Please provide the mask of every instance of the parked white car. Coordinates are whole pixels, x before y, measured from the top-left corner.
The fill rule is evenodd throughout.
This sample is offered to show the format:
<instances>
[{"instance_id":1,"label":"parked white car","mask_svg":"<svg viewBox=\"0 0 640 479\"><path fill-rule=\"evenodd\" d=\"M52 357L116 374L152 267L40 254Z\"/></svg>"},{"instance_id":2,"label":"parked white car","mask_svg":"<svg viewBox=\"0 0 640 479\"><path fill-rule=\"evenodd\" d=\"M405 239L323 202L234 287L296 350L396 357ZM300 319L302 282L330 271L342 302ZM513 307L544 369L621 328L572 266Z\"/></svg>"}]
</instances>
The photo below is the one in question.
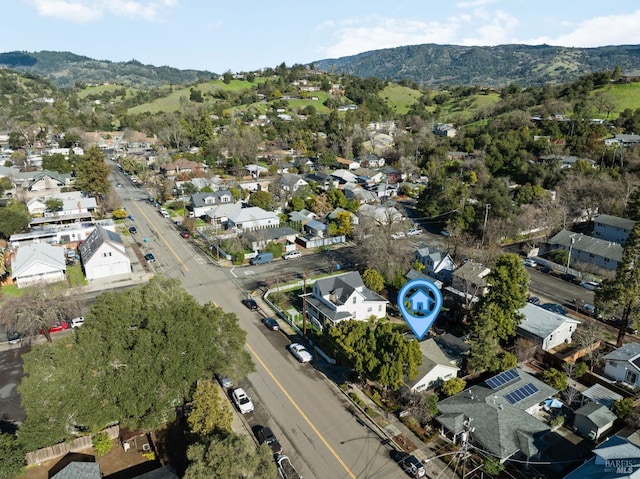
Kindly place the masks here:
<instances>
[{"instance_id":1,"label":"parked white car","mask_svg":"<svg viewBox=\"0 0 640 479\"><path fill-rule=\"evenodd\" d=\"M536 267L537 265L537 263L531 259L528 258L523 261L524 266L532 267Z\"/></svg>"},{"instance_id":2,"label":"parked white car","mask_svg":"<svg viewBox=\"0 0 640 479\"><path fill-rule=\"evenodd\" d=\"M300 258L302 255L300 251L293 251L286 253L283 255L283 259L286 260L294 259L296 258Z\"/></svg>"},{"instance_id":3,"label":"parked white car","mask_svg":"<svg viewBox=\"0 0 640 479\"><path fill-rule=\"evenodd\" d=\"M312 360L312 356L301 343L293 343L288 346L289 350L292 354L299 362L304 363L310 362Z\"/></svg>"},{"instance_id":4,"label":"parked white car","mask_svg":"<svg viewBox=\"0 0 640 479\"><path fill-rule=\"evenodd\" d=\"M236 405L238 409L242 414L246 414L250 413L254 411L254 406L251 400L243 388L235 388L232 393L233 400Z\"/></svg>"},{"instance_id":5,"label":"parked white car","mask_svg":"<svg viewBox=\"0 0 640 479\"><path fill-rule=\"evenodd\" d=\"M72 318L74 319L69 320L69 324L71 327L72 328L78 328L83 325L84 321L84 317L80 316L81 317Z\"/></svg>"},{"instance_id":6,"label":"parked white car","mask_svg":"<svg viewBox=\"0 0 640 479\"><path fill-rule=\"evenodd\" d=\"M408 231L407 231L406 235L408 236L421 235L423 231L417 228L413 228Z\"/></svg>"}]
</instances>

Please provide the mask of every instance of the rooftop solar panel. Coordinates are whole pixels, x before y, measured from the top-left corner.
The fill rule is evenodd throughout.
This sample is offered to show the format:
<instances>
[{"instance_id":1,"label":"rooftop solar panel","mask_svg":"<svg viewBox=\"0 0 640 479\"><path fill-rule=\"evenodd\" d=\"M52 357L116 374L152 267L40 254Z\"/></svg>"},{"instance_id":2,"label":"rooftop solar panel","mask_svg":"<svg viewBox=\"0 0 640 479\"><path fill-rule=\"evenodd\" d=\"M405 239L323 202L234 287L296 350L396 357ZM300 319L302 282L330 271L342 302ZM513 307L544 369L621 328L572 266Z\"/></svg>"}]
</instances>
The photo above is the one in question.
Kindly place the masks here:
<instances>
[{"instance_id":1,"label":"rooftop solar panel","mask_svg":"<svg viewBox=\"0 0 640 479\"><path fill-rule=\"evenodd\" d=\"M486 380L486 384L492 389L496 389L509 382L519 377L518 371L514 368L503 372L493 377Z\"/></svg>"},{"instance_id":2,"label":"rooftop solar panel","mask_svg":"<svg viewBox=\"0 0 640 479\"><path fill-rule=\"evenodd\" d=\"M527 384L509 393L504 396L507 401L512 405L534 394L539 391L535 385L531 383L527 383Z\"/></svg>"}]
</instances>

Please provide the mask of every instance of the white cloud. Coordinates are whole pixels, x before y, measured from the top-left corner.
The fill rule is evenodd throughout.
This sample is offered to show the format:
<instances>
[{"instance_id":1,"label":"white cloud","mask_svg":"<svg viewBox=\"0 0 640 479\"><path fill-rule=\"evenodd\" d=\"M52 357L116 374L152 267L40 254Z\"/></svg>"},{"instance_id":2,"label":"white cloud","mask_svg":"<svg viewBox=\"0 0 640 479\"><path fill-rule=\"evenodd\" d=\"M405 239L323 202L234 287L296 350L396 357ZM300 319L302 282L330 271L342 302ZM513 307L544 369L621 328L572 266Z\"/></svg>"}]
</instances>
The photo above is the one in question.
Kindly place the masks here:
<instances>
[{"instance_id":1,"label":"white cloud","mask_svg":"<svg viewBox=\"0 0 640 479\"><path fill-rule=\"evenodd\" d=\"M548 36L534 38L524 41L528 44L545 44L573 47L594 47L606 45L635 44L640 43L640 10L626 14L602 16L593 18L574 25L572 30L554 37Z\"/></svg>"},{"instance_id":2,"label":"white cloud","mask_svg":"<svg viewBox=\"0 0 640 479\"><path fill-rule=\"evenodd\" d=\"M324 54L329 58L339 57L352 55L366 51L410 45L429 43L446 43L452 41L459 25L460 20L454 17L450 18L448 22L429 22L413 20L375 17L349 19L339 22L326 22L318 28L334 30L334 36L338 38L334 43L324 50Z\"/></svg>"},{"instance_id":3,"label":"white cloud","mask_svg":"<svg viewBox=\"0 0 640 479\"><path fill-rule=\"evenodd\" d=\"M160 20L165 10L177 5L177 0L23 0L33 6L39 15L80 23L88 23L99 19L107 15L130 18L139 18L150 21Z\"/></svg>"},{"instance_id":4,"label":"white cloud","mask_svg":"<svg viewBox=\"0 0 640 479\"><path fill-rule=\"evenodd\" d=\"M508 13L501 11L496 11L489 14L483 11L481 16L484 20L473 32L470 36L462 39L461 44L470 46L481 45L496 45L513 42L511 34L515 30L519 23L518 19Z\"/></svg>"}]
</instances>

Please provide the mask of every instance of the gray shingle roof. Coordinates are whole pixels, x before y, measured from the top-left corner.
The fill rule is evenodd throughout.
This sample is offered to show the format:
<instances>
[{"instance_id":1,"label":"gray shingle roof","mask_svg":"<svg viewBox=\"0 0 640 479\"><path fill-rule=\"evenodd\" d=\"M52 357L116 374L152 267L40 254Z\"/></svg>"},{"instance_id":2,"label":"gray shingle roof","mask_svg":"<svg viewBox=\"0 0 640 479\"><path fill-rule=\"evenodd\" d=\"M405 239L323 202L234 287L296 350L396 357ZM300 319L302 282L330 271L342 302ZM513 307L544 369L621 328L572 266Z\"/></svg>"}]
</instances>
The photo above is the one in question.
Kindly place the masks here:
<instances>
[{"instance_id":1,"label":"gray shingle roof","mask_svg":"<svg viewBox=\"0 0 640 479\"><path fill-rule=\"evenodd\" d=\"M582 251L586 253L620 262L622 258L623 247L620 244L600 239L579 233L575 233L567 230L562 230L547 241L551 245L560 245L566 248L572 247L575 250ZM574 241L573 245L571 245L572 238Z\"/></svg>"},{"instance_id":2,"label":"gray shingle roof","mask_svg":"<svg viewBox=\"0 0 640 479\"><path fill-rule=\"evenodd\" d=\"M52 479L101 479L101 474L99 464L95 462L81 462L75 461L70 463L52 477Z\"/></svg>"},{"instance_id":3,"label":"gray shingle roof","mask_svg":"<svg viewBox=\"0 0 640 479\"><path fill-rule=\"evenodd\" d=\"M629 361L640 355L640 343L628 343L608 354L604 358L605 360L624 361Z\"/></svg>"},{"instance_id":4,"label":"gray shingle roof","mask_svg":"<svg viewBox=\"0 0 640 479\"><path fill-rule=\"evenodd\" d=\"M576 416L580 415L586 417L595 425L599 428L603 427L615 421L616 415L605 406L601 404L590 402L575 411Z\"/></svg>"},{"instance_id":5,"label":"gray shingle roof","mask_svg":"<svg viewBox=\"0 0 640 479\"><path fill-rule=\"evenodd\" d=\"M635 224L635 221L628 219L605 214L600 214L594 218L594 223L599 223L604 225L611 226L627 230L631 230Z\"/></svg>"},{"instance_id":6,"label":"gray shingle roof","mask_svg":"<svg viewBox=\"0 0 640 479\"><path fill-rule=\"evenodd\" d=\"M64 254L64 248L58 246L54 246L44 243L34 243L21 246L18 250L12 265L12 278L18 277L33 264L38 263L46 265L52 269L65 271L66 269Z\"/></svg>"}]
</instances>

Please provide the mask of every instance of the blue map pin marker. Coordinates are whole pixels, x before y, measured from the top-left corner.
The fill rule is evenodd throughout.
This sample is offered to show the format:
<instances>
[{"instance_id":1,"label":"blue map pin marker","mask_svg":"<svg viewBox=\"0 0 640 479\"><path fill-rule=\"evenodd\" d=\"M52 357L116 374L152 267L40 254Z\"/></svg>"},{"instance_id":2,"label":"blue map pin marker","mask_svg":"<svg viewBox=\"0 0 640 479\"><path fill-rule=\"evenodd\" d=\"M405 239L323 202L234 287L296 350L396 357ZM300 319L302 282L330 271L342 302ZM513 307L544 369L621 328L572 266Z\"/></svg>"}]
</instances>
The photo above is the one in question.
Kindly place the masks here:
<instances>
[{"instance_id":1,"label":"blue map pin marker","mask_svg":"<svg viewBox=\"0 0 640 479\"><path fill-rule=\"evenodd\" d=\"M432 325L437 317L442 307L443 300L441 292L435 284L425 279L415 279L406 283L399 292L397 305L403 317L417 338L421 340Z\"/></svg>"}]
</instances>

